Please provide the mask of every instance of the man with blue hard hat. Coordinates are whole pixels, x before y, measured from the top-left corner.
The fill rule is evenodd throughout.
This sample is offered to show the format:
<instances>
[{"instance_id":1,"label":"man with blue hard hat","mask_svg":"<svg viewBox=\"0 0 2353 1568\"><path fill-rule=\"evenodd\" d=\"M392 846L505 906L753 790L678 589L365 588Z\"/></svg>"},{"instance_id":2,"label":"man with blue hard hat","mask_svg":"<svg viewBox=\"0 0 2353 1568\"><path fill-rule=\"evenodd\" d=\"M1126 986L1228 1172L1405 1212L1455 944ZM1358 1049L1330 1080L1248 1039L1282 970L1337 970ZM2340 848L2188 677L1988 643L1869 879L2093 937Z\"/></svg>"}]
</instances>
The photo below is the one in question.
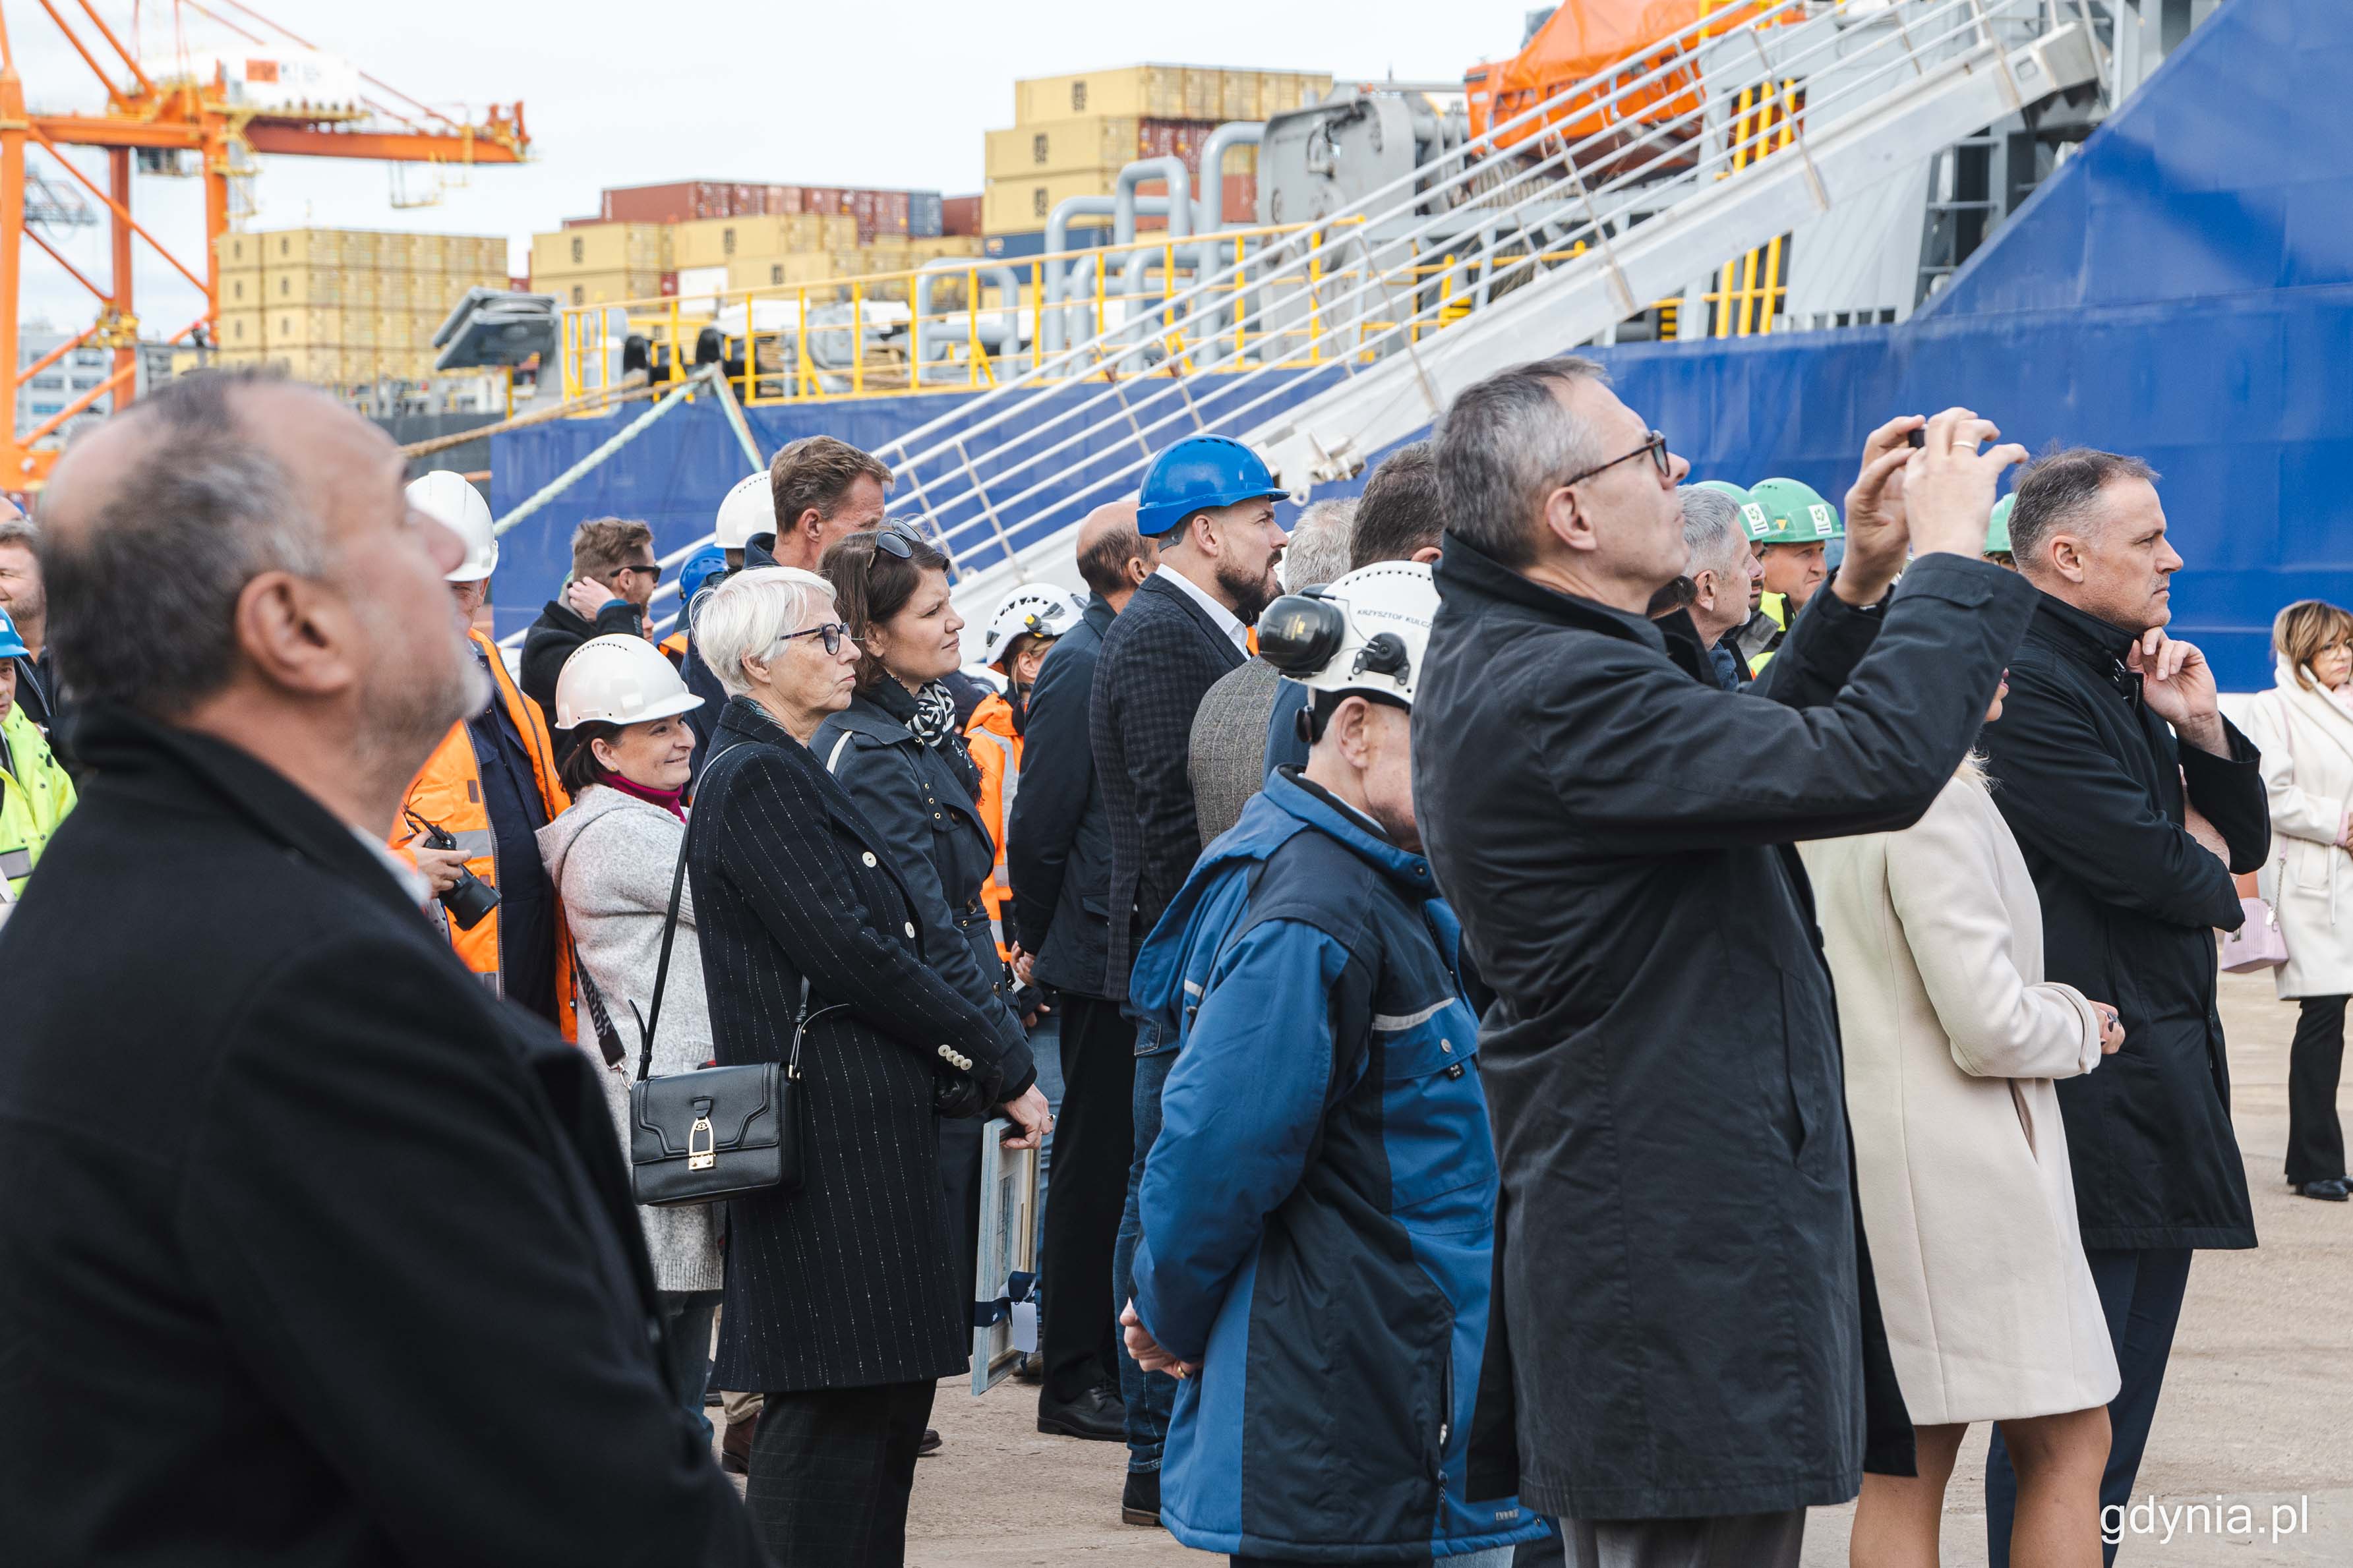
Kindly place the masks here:
<instances>
[{"instance_id":1,"label":"man with blue hard hat","mask_svg":"<svg viewBox=\"0 0 2353 1568\"><path fill-rule=\"evenodd\" d=\"M1194 435L1157 454L1140 486L1137 530L1159 544L1159 563L1103 636L1092 696L1091 742L1113 835L1107 994L1127 999L1133 955L1183 885L1201 850L1188 766L1190 731L1202 699L1216 680L1246 661L1250 626L1282 590L1275 568L1288 540L1277 521L1274 502L1286 499L1261 458L1243 443L1223 437ZM1145 1374L1123 1352L1121 1375L1130 1464L1122 1517L1133 1524L1158 1523L1159 1470L1175 1382L1164 1373ZM1114 1261L1115 1300L1127 1300L1137 1235L1136 1185L1144 1159L1159 1130L1159 1094L1177 1044L1144 1021L1134 1047L1134 1154Z\"/></svg>"}]
</instances>

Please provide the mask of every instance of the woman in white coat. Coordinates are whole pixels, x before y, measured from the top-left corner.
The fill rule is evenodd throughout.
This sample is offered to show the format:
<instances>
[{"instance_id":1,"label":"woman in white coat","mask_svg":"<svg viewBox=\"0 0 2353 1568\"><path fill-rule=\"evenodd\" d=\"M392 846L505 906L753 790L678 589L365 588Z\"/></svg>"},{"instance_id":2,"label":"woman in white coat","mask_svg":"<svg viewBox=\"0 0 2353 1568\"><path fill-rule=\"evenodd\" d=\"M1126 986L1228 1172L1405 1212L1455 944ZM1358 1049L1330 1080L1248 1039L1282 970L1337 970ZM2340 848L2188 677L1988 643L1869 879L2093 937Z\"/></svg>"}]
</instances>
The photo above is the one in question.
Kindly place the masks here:
<instances>
[{"instance_id":1,"label":"woman in white coat","mask_svg":"<svg viewBox=\"0 0 2353 1568\"><path fill-rule=\"evenodd\" d=\"M642 1051L639 1018L650 1013L660 943L684 834L681 797L697 737L683 715L701 705L655 645L634 636L591 638L569 656L558 678L555 723L569 742L559 769L574 804L538 832L541 853L563 902L583 978L578 1036L583 1047L605 1053L605 1089L626 1158L628 1143L628 1100ZM709 1435L703 1405L712 1320L725 1284L711 1206L692 1205L638 1210L659 1294L674 1394ZM691 1072L713 1058L713 1049L690 889L681 887L679 914L649 1062L652 1076ZM588 1002L592 989L607 1017L600 1024Z\"/></svg>"},{"instance_id":2,"label":"woman in white coat","mask_svg":"<svg viewBox=\"0 0 2353 1568\"><path fill-rule=\"evenodd\" d=\"M2342 1202L2348 1196L2344 1141L2336 1105L2342 1060L2348 994L2353 990L2353 613L2309 599L2284 609L2274 620L2275 687L2251 704L2245 730L2259 749L2274 834L2272 859L2259 878L2259 890L2275 910L2289 961L2274 972L2278 996L2301 1002L2288 1076L2289 1127L2284 1174L2292 1188L2305 1197Z\"/></svg>"},{"instance_id":3,"label":"woman in white coat","mask_svg":"<svg viewBox=\"0 0 2353 1568\"><path fill-rule=\"evenodd\" d=\"M2120 1384L2108 1331L2083 1248L2054 1079L2087 1072L2123 1041L2115 1009L2042 977L2042 914L2028 868L1972 758L1910 829L1802 845L1838 999L1861 1206L1895 1373L1916 1432L1917 1478L1865 1475L1850 1554L1858 1568L1936 1568L1943 1493L1968 1422L1998 1421L2020 1479L2010 1561L2020 1568L2097 1568L2102 1560L2098 1490L2110 1441L2105 1406ZM1999 717L2005 684L1987 717Z\"/></svg>"}]
</instances>

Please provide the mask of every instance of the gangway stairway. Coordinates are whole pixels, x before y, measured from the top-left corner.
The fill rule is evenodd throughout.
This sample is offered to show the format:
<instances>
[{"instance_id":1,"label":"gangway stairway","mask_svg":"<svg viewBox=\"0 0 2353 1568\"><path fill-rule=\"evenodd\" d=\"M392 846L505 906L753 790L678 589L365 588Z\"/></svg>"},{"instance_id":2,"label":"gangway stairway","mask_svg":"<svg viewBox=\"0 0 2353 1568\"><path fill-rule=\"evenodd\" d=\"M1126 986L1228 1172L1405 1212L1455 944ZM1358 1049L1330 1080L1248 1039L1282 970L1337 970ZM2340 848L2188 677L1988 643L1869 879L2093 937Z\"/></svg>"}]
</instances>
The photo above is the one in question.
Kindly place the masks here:
<instances>
[{"instance_id":1,"label":"gangway stairway","mask_svg":"<svg viewBox=\"0 0 2353 1568\"><path fill-rule=\"evenodd\" d=\"M1901 0L1883 5L1762 0L1736 26L1715 16L1553 97L1464 147L1333 215L1327 224L1198 275L1140 326L1133 321L1077 344L877 449L897 472L892 510L921 513L956 566L958 604L976 623L1011 584L1035 575L1071 582L1070 531L1093 506L1133 493L1154 452L1194 431L1238 436L1260 450L1295 495L1349 479L1382 450L1428 426L1460 388L1506 364L1572 348L1745 251L1905 170L2017 109L2097 82L2104 61L2082 0ZM1771 148L1741 144L1732 107L1745 92L1779 94L1797 132ZM1498 152L1494 139L1531 126L1544 133Z\"/></svg>"}]
</instances>

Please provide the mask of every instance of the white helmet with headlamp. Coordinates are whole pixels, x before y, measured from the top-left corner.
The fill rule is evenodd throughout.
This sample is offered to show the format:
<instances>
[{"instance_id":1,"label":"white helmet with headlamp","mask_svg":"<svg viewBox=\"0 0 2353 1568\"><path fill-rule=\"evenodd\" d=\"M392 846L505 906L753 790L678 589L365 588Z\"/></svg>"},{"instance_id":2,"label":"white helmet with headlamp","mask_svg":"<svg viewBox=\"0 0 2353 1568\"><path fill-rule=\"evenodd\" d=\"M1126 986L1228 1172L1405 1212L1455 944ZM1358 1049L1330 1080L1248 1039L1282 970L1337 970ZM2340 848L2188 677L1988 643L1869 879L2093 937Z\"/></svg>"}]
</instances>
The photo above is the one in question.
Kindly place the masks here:
<instances>
[{"instance_id":1,"label":"white helmet with headlamp","mask_svg":"<svg viewBox=\"0 0 2353 1568\"><path fill-rule=\"evenodd\" d=\"M1049 584L1034 584L1018 586L1007 595L993 614L983 637L982 662L997 667L1020 636L1029 635L1052 641L1075 627L1084 616L1085 602L1070 590Z\"/></svg>"},{"instance_id":2,"label":"white helmet with headlamp","mask_svg":"<svg viewBox=\"0 0 2353 1568\"><path fill-rule=\"evenodd\" d=\"M1326 584L1279 598L1261 615L1257 625L1259 653L1284 675L1317 692L1359 695L1409 709L1439 599L1428 563L1392 560L1361 567Z\"/></svg>"}]
</instances>

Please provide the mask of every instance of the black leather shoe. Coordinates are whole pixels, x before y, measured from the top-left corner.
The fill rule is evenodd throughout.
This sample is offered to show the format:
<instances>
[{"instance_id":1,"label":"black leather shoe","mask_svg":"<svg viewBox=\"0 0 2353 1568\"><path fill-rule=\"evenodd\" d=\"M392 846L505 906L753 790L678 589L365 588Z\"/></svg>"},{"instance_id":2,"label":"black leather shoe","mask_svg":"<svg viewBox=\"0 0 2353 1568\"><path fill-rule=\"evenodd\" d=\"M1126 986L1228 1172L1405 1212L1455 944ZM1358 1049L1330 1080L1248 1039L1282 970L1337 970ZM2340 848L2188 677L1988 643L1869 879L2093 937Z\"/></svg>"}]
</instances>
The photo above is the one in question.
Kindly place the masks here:
<instances>
[{"instance_id":1,"label":"black leather shoe","mask_svg":"<svg viewBox=\"0 0 2353 1568\"><path fill-rule=\"evenodd\" d=\"M1123 1522L1141 1526L1156 1526L1160 1525L1160 1472L1156 1469L1145 1471L1130 1470L1127 1474L1123 1495L1121 1512Z\"/></svg>"},{"instance_id":2,"label":"black leather shoe","mask_svg":"<svg viewBox=\"0 0 2353 1568\"><path fill-rule=\"evenodd\" d=\"M917 1453L917 1458L928 1457L939 1451L943 1445L943 1440L936 1429L926 1428L919 1443Z\"/></svg>"},{"instance_id":3,"label":"black leather shoe","mask_svg":"<svg viewBox=\"0 0 2353 1568\"><path fill-rule=\"evenodd\" d=\"M2344 1177L2313 1182L2293 1185L2291 1190L2301 1196L2323 1201L2343 1203L2353 1195L2353 1188Z\"/></svg>"},{"instance_id":4,"label":"black leather shoe","mask_svg":"<svg viewBox=\"0 0 2353 1568\"><path fill-rule=\"evenodd\" d=\"M1124 1407L1114 1389L1105 1384L1090 1390L1078 1399L1065 1404L1040 1397L1037 1426L1039 1432L1087 1440L1124 1441Z\"/></svg>"}]
</instances>

